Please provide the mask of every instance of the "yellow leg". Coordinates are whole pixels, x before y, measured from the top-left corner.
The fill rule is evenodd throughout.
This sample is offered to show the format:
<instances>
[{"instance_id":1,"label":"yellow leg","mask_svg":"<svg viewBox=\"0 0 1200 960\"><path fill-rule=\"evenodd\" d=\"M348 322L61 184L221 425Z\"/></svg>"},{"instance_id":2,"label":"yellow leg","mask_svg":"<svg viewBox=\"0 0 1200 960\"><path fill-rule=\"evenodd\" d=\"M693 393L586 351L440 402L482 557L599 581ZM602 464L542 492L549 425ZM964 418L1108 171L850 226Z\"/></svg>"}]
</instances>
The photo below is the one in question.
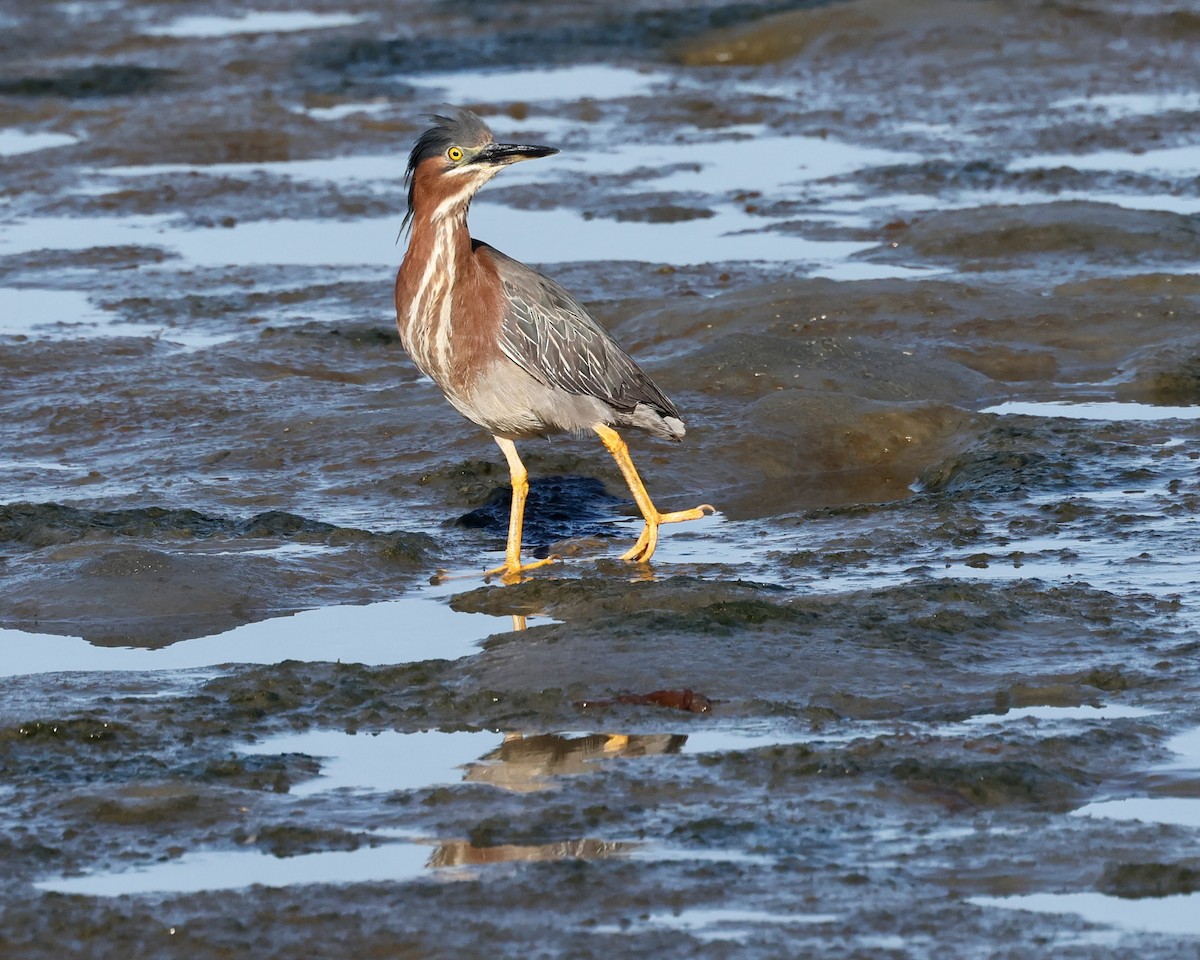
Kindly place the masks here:
<instances>
[{"instance_id":1,"label":"yellow leg","mask_svg":"<svg viewBox=\"0 0 1200 960\"><path fill-rule=\"evenodd\" d=\"M645 526L634 546L621 559L644 563L650 560L657 546L659 524L670 523L699 519L709 513L715 513L715 508L707 503L693 509L662 514L656 509L637 472L625 443L616 431L604 424L595 424L593 428L614 458L645 520Z\"/></svg>"},{"instance_id":2,"label":"yellow leg","mask_svg":"<svg viewBox=\"0 0 1200 960\"><path fill-rule=\"evenodd\" d=\"M495 436L495 441L505 455L510 470L512 493L509 528L505 562L503 566L487 571L485 576L498 575L504 580L517 579L521 573L556 561L558 557L554 556L522 565L520 559L525 504L529 489L527 472L519 457L514 442Z\"/></svg>"}]
</instances>

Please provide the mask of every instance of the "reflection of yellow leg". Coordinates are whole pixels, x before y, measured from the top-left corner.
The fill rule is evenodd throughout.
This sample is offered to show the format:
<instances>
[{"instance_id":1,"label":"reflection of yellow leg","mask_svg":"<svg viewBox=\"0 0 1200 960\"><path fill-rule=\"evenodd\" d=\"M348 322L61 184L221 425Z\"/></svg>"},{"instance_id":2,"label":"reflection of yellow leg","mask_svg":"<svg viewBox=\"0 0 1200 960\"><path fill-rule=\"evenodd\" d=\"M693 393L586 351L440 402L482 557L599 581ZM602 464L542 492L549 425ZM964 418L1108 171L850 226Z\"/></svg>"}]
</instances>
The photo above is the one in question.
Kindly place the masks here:
<instances>
[{"instance_id":1,"label":"reflection of yellow leg","mask_svg":"<svg viewBox=\"0 0 1200 960\"><path fill-rule=\"evenodd\" d=\"M614 753L622 751L628 746L630 738L628 735L613 734L607 736L602 748L605 753Z\"/></svg>"},{"instance_id":2,"label":"reflection of yellow leg","mask_svg":"<svg viewBox=\"0 0 1200 960\"><path fill-rule=\"evenodd\" d=\"M658 526L662 524L699 519L709 513L715 513L715 508L707 504L692 509L663 514L656 509L640 478L629 454L627 446L616 431L604 424L595 424L593 428L614 458L645 520L645 526L634 546L621 559L645 563L650 560L657 546Z\"/></svg>"},{"instance_id":3,"label":"reflection of yellow leg","mask_svg":"<svg viewBox=\"0 0 1200 960\"><path fill-rule=\"evenodd\" d=\"M527 472L519 457L514 442L496 436L496 442L506 457L510 471L512 491L511 510L505 562L503 566L487 571L485 575L499 575L505 580L518 578L522 572L554 562L558 557L554 556L522 565L520 559L525 504L529 488Z\"/></svg>"}]
</instances>

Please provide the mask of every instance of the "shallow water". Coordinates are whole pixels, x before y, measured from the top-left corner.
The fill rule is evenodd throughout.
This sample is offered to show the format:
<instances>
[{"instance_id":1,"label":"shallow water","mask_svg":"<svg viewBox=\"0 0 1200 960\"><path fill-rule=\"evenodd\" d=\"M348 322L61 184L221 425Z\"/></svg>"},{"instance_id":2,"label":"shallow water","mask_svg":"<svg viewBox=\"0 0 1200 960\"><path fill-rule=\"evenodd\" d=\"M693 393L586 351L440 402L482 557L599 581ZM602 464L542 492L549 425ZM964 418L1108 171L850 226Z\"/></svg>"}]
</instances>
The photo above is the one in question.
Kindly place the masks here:
<instances>
[{"instance_id":1,"label":"shallow water","mask_svg":"<svg viewBox=\"0 0 1200 960\"><path fill-rule=\"evenodd\" d=\"M1113 150L1082 154L1068 154L1033 156L1014 161L1009 168L1015 171L1068 167L1075 170L1087 171L1149 173L1172 176L1196 176L1200 171L1200 155L1194 145L1137 152Z\"/></svg>"},{"instance_id":2,"label":"shallow water","mask_svg":"<svg viewBox=\"0 0 1200 960\"><path fill-rule=\"evenodd\" d=\"M477 653L479 642L491 633L508 628L508 624L487 616L455 612L439 599L415 597L362 605L329 606L256 622L216 635L181 641L163 649L115 646L95 646L84 639L0 629L0 640L9 652L0 673L11 676L68 671L150 671L195 670L233 662L272 664L286 659L369 664L390 664L435 659L453 659Z\"/></svg>"},{"instance_id":3,"label":"shallow water","mask_svg":"<svg viewBox=\"0 0 1200 960\"><path fill-rule=\"evenodd\" d=\"M62 133L26 131L11 129L0 129L0 156L10 156L66 146L79 142L77 137Z\"/></svg>"},{"instance_id":4,"label":"shallow water","mask_svg":"<svg viewBox=\"0 0 1200 960\"><path fill-rule=\"evenodd\" d=\"M1075 914L1092 924L1167 935L1200 936L1200 895L1171 896L1154 901L1132 901L1097 893L1043 893L1004 898L973 898L972 902L980 906L1029 911L1054 915Z\"/></svg>"},{"instance_id":5,"label":"shallow water","mask_svg":"<svg viewBox=\"0 0 1200 960\"><path fill-rule=\"evenodd\" d=\"M179 38L214 38L245 34L319 30L356 24L362 22L363 17L340 14L327 14L305 11L288 11L284 12L257 12L228 17L198 15L181 17L162 25L149 25L142 30L146 35Z\"/></svg>"},{"instance_id":6,"label":"shallow water","mask_svg":"<svg viewBox=\"0 0 1200 960\"><path fill-rule=\"evenodd\" d=\"M236 890L251 886L279 887L307 883L337 883L400 882L413 879L425 872L431 847L421 842L392 841L353 851L323 852L280 858L253 851L214 854L196 853L180 860L114 875L84 876L40 883L38 888L57 893L109 897L156 893L188 894L209 891Z\"/></svg>"},{"instance_id":7,"label":"shallow water","mask_svg":"<svg viewBox=\"0 0 1200 960\"><path fill-rule=\"evenodd\" d=\"M191 957L338 952L529 956L932 956L1179 957L1194 949L1195 748L1199 408L1194 19L1186 9L854 1L818 7L550 4L475 12L462 4L254 13L219 5L198 15L152 2L0 10L14 53L0 70L0 385L0 579L0 768L5 769L0 954L57 958L68 935L84 955L160 956L165 936ZM499 452L414 374L392 330L391 276L403 252L404 154L430 109L470 102L503 137L563 147L556 157L507 169L471 208L473 233L553 273L598 315L682 408L690 433L679 448L630 437L634 457L663 509L716 503L718 515L666 529L651 568L618 561L641 528L615 469L592 439L521 444L533 479L527 549L563 558L518 585L486 580L504 554L507 478Z\"/></svg>"},{"instance_id":8,"label":"shallow water","mask_svg":"<svg viewBox=\"0 0 1200 960\"><path fill-rule=\"evenodd\" d=\"M1052 109L1069 110L1075 108L1102 111L1110 116L1153 115L1174 111L1195 112L1200 110L1200 92L1165 91L1156 93L1122 93L1065 98L1051 104Z\"/></svg>"},{"instance_id":9,"label":"shallow water","mask_svg":"<svg viewBox=\"0 0 1200 960\"><path fill-rule=\"evenodd\" d=\"M520 69L458 70L435 73L414 79L419 87L429 88L421 95L450 105L478 101L482 91L487 103L532 102L550 103L595 97L599 91L605 99L651 96L679 81L690 86L688 78L661 70L628 68L605 64L578 64L553 68ZM539 117L532 122L536 125L547 122L547 118Z\"/></svg>"},{"instance_id":10,"label":"shallow water","mask_svg":"<svg viewBox=\"0 0 1200 960\"><path fill-rule=\"evenodd\" d=\"M1200 827L1200 802L1193 798L1154 797L1150 798L1130 798L1122 800L1101 801L1088 805L1074 812L1080 816L1153 824L1164 824L1192 828Z\"/></svg>"},{"instance_id":11,"label":"shallow water","mask_svg":"<svg viewBox=\"0 0 1200 960\"><path fill-rule=\"evenodd\" d=\"M349 788L381 791L413 789L456 781L462 776L458 769L499 746L503 738L497 733L446 733L435 731L409 734L383 733L348 738L344 733L311 732L301 735L278 737L246 749L250 753L264 754L296 752L318 757L333 757L323 768L321 777L294 790L296 795Z\"/></svg>"},{"instance_id":12,"label":"shallow water","mask_svg":"<svg viewBox=\"0 0 1200 960\"><path fill-rule=\"evenodd\" d=\"M981 412L1005 415L1052 417L1108 421L1143 421L1186 420L1200 418L1200 406L1182 406L1156 405L1129 402L1011 401L985 409Z\"/></svg>"}]
</instances>

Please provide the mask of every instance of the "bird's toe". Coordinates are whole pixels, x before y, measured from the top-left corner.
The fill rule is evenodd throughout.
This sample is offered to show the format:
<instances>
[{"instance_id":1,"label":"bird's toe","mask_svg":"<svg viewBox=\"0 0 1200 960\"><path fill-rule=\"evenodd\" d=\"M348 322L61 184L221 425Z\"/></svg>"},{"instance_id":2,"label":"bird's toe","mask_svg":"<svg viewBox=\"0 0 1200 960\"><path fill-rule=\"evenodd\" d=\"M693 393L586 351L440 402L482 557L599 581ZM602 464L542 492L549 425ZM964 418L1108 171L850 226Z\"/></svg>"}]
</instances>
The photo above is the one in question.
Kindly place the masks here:
<instances>
[{"instance_id":1,"label":"bird's toe","mask_svg":"<svg viewBox=\"0 0 1200 960\"><path fill-rule=\"evenodd\" d=\"M545 558L526 563L511 563L507 562L502 566L485 571L483 575L485 580L489 580L494 577L498 579L505 584L511 584L520 582L527 578L523 575L532 570L561 561L561 555L553 554Z\"/></svg>"}]
</instances>

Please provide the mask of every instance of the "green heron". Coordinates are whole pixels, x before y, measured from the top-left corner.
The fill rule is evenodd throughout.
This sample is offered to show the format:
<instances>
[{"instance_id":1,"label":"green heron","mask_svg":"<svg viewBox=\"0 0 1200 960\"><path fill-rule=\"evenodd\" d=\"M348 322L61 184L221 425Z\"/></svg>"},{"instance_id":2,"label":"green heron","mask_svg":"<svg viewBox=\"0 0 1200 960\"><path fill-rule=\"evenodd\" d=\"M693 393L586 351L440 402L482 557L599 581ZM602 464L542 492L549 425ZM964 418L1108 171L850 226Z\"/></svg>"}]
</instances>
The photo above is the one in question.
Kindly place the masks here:
<instances>
[{"instance_id":1,"label":"green heron","mask_svg":"<svg viewBox=\"0 0 1200 960\"><path fill-rule=\"evenodd\" d=\"M506 165L559 152L551 147L497 143L486 124L472 112L459 109L454 117L435 116L413 148L407 166L409 243L395 283L398 330L403 344L419 369L436 383L456 410L492 433L508 463L513 488L505 564L487 573L513 577L558 558L521 564L520 555L528 476L513 441L561 432L595 431L616 461L646 522L640 536L622 560L647 562L655 551L660 524L697 519L715 510L710 505L662 514L653 504L615 427L637 427L657 437L679 441L686 431L676 407L598 323L559 284L471 236L466 222L469 204L476 192Z\"/></svg>"}]
</instances>

